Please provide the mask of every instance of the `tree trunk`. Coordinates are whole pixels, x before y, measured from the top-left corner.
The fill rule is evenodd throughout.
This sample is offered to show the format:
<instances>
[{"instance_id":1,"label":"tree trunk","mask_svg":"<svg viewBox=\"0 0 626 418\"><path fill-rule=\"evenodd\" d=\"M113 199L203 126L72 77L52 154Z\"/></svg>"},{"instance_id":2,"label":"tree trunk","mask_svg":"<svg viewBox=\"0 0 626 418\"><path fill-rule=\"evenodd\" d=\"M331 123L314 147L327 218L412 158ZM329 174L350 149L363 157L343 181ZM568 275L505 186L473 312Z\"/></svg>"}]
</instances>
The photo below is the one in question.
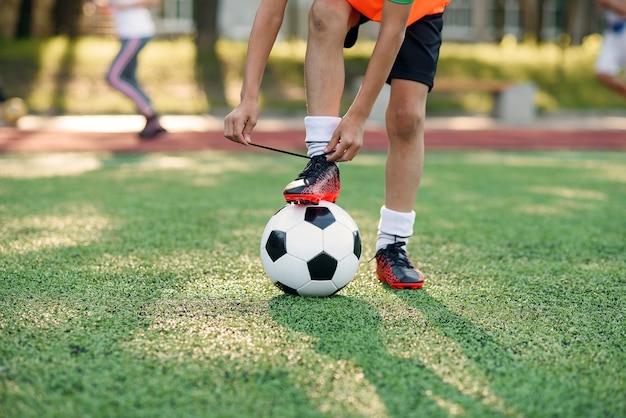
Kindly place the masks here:
<instances>
[{"instance_id":1,"label":"tree trunk","mask_svg":"<svg viewBox=\"0 0 626 418\"><path fill-rule=\"evenodd\" d=\"M520 26L522 30L522 35L525 40L531 40L537 42L542 41L543 37L542 29L543 25L543 12L545 0L520 0L519 4L520 6L520 16L521 22Z\"/></svg>"},{"instance_id":2,"label":"tree trunk","mask_svg":"<svg viewBox=\"0 0 626 418\"><path fill-rule=\"evenodd\" d=\"M598 18L598 11L593 3L586 0L568 0L567 4L565 28L565 32L569 35L572 44L579 45L585 36L599 30L597 26Z\"/></svg>"},{"instance_id":3,"label":"tree trunk","mask_svg":"<svg viewBox=\"0 0 626 418\"><path fill-rule=\"evenodd\" d=\"M22 0L2 0L0 3L0 36L6 38L11 39L15 37L17 32L17 28Z\"/></svg>"},{"instance_id":4,"label":"tree trunk","mask_svg":"<svg viewBox=\"0 0 626 418\"><path fill-rule=\"evenodd\" d=\"M502 41L505 31L505 24L506 0L494 0L494 14L493 18L494 26L494 33L495 41L498 42Z\"/></svg>"},{"instance_id":5,"label":"tree trunk","mask_svg":"<svg viewBox=\"0 0 626 418\"><path fill-rule=\"evenodd\" d=\"M32 12L33 14L33 0L22 0L20 6L18 10L18 15L17 22L14 35L17 38L25 38L29 37L32 33L31 32L33 21Z\"/></svg>"},{"instance_id":6,"label":"tree trunk","mask_svg":"<svg viewBox=\"0 0 626 418\"><path fill-rule=\"evenodd\" d=\"M216 45L218 38L218 12L219 0L195 0L194 9L194 17L197 31L196 42L196 79L198 83L203 89L207 98L207 105L210 111L216 108L223 108L227 106L225 90L222 71L216 50Z\"/></svg>"},{"instance_id":7,"label":"tree trunk","mask_svg":"<svg viewBox=\"0 0 626 418\"><path fill-rule=\"evenodd\" d=\"M53 34L64 34L73 38L79 36L81 31L81 22L83 15L82 10L83 0L56 0L53 9L53 16L54 20L53 25Z\"/></svg>"},{"instance_id":8,"label":"tree trunk","mask_svg":"<svg viewBox=\"0 0 626 418\"><path fill-rule=\"evenodd\" d=\"M196 0L195 3L194 11L196 27L197 31L196 44L199 50L204 51L210 51L214 49L218 38L218 31L217 27L218 17L218 10L219 0Z\"/></svg>"},{"instance_id":9,"label":"tree trunk","mask_svg":"<svg viewBox=\"0 0 626 418\"><path fill-rule=\"evenodd\" d=\"M19 38L42 37L60 34L64 34L75 37L81 34L81 27L83 16L83 0L0 0L0 37L10 39Z\"/></svg>"},{"instance_id":10,"label":"tree trunk","mask_svg":"<svg viewBox=\"0 0 626 418\"><path fill-rule=\"evenodd\" d=\"M30 1L32 4L30 27L30 33L25 36L40 37L46 37L54 34L54 30L53 11L56 0L21 0L24 2Z\"/></svg>"}]
</instances>

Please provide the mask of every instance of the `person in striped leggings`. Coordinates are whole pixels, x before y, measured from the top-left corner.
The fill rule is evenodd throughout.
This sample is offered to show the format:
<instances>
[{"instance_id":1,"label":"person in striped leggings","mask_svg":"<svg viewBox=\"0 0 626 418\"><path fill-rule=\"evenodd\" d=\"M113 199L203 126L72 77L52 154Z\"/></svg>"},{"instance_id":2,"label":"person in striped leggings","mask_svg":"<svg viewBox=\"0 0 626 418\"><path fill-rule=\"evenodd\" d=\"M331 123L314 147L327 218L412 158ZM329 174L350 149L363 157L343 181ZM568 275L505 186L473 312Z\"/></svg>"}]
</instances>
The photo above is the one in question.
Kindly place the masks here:
<instances>
[{"instance_id":1,"label":"person in striped leggings","mask_svg":"<svg viewBox=\"0 0 626 418\"><path fill-rule=\"evenodd\" d=\"M159 6L160 0L106 0L99 5L108 9L112 16L115 26L116 33L121 43L121 48L112 62L105 78L111 86L126 96L134 102L138 110L146 119L146 124L142 131L138 134L141 139L148 140L153 139L167 132L160 123L160 119L151 102L150 98L139 84L136 76L139 53L153 37L155 33L155 26L150 9Z\"/></svg>"}]
</instances>

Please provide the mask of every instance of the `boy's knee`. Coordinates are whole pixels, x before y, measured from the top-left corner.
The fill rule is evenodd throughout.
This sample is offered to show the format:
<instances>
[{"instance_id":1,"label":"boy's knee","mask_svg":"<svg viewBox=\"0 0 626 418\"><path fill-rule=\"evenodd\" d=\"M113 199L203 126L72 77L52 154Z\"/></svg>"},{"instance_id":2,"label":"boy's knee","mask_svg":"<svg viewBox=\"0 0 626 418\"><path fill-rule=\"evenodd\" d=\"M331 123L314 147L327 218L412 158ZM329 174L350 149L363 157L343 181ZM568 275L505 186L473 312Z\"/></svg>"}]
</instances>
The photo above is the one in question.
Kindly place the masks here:
<instances>
[{"instance_id":1,"label":"boy's knee","mask_svg":"<svg viewBox=\"0 0 626 418\"><path fill-rule=\"evenodd\" d=\"M310 8L309 17L309 30L315 33L330 33L335 34L338 36L344 35L347 30L347 22L348 18L347 9L341 7L343 2L339 2L335 0L315 0Z\"/></svg>"},{"instance_id":2,"label":"boy's knee","mask_svg":"<svg viewBox=\"0 0 626 418\"><path fill-rule=\"evenodd\" d=\"M389 128L400 137L412 137L424 129L425 119L425 112L423 112L418 109L413 109L405 107L399 107L395 108L391 108L387 110L386 122Z\"/></svg>"}]
</instances>

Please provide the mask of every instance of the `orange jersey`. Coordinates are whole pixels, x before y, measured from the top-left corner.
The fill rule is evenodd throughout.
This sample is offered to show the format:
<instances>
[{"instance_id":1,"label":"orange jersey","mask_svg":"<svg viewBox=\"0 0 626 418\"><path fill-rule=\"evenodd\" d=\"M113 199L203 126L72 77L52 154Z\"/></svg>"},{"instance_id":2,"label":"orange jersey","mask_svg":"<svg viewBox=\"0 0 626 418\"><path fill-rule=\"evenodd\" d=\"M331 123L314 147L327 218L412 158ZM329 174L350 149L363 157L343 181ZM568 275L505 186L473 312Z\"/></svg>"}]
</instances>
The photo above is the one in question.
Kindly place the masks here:
<instances>
[{"instance_id":1,"label":"orange jersey","mask_svg":"<svg viewBox=\"0 0 626 418\"><path fill-rule=\"evenodd\" d=\"M407 26L427 15L442 13L447 5L452 0L415 0L413 3ZM382 11L384 0L347 0L351 5L363 15L374 21L380 22L382 17Z\"/></svg>"}]
</instances>

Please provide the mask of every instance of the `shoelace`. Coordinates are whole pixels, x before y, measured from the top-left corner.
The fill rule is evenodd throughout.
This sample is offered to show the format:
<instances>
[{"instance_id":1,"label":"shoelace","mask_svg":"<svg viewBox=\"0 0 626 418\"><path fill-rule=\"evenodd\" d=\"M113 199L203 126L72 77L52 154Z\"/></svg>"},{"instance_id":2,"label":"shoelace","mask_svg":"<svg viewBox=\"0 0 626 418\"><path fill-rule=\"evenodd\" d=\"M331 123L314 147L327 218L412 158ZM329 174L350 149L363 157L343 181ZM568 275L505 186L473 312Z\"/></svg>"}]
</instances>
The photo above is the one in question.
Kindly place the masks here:
<instances>
[{"instance_id":1,"label":"shoelace","mask_svg":"<svg viewBox=\"0 0 626 418\"><path fill-rule=\"evenodd\" d=\"M383 253L396 264L400 266L410 268L414 268L414 267L408 258L406 253L402 247L407 244L403 242L396 242L387 246L383 251Z\"/></svg>"},{"instance_id":2,"label":"shoelace","mask_svg":"<svg viewBox=\"0 0 626 418\"><path fill-rule=\"evenodd\" d=\"M302 172L298 175L297 179L303 179L311 177L317 177L320 173L324 171L327 165L326 159L324 155L318 156L313 156L307 165Z\"/></svg>"}]
</instances>

